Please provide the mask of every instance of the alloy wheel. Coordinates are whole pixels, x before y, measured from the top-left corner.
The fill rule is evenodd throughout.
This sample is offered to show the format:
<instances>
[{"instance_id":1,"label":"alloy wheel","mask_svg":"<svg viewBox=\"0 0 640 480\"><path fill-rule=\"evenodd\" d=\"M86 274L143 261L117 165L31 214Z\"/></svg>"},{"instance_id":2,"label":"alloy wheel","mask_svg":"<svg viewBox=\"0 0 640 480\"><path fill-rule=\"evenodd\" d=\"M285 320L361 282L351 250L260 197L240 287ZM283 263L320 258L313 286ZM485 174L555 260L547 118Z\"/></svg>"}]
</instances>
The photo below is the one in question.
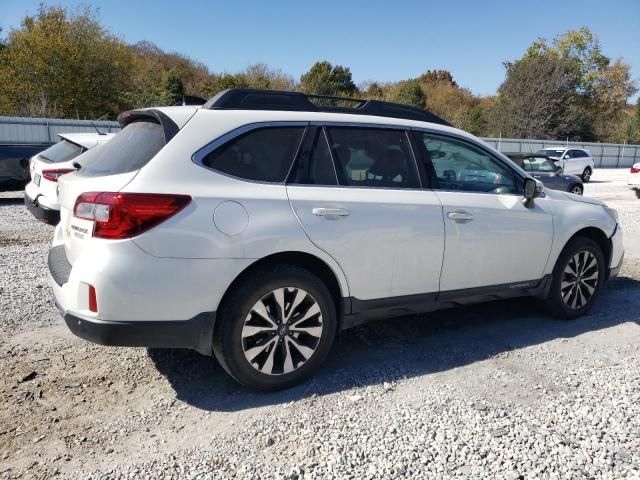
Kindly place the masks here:
<instances>
[{"instance_id":1,"label":"alloy wheel","mask_svg":"<svg viewBox=\"0 0 640 480\"><path fill-rule=\"evenodd\" d=\"M583 181L585 182L589 182L591 174L591 170L587 168L584 172L583 175Z\"/></svg>"},{"instance_id":2,"label":"alloy wheel","mask_svg":"<svg viewBox=\"0 0 640 480\"><path fill-rule=\"evenodd\" d=\"M574 186L571 191L571 193L578 195L582 195L582 189L578 186Z\"/></svg>"},{"instance_id":3,"label":"alloy wheel","mask_svg":"<svg viewBox=\"0 0 640 480\"><path fill-rule=\"evenodd\" d=\"M316 300L305 290L294 287L286 287L276 289L263 296L251 309L245 319L241 334L242 347L245 358L254 369L266 375L279 375L286 374L298 369L310 359L318 347L323 331L323 322L321 310Z\"/></svg>"},{"instance_id":4,"label":"alloy wheel","mask_svg":"<svg viewBox=\"0 0 640 480\"><path fill-rule=\"evenodd\" d=\"M584 307L591 299L596 291L598 285L599 277L598 261L595 255L591 252L587 250L582 250L575 254L568 262L563 273L561 284L561 295L564 302L571 310L578 310Z\"/></svg>"}]
</instances>

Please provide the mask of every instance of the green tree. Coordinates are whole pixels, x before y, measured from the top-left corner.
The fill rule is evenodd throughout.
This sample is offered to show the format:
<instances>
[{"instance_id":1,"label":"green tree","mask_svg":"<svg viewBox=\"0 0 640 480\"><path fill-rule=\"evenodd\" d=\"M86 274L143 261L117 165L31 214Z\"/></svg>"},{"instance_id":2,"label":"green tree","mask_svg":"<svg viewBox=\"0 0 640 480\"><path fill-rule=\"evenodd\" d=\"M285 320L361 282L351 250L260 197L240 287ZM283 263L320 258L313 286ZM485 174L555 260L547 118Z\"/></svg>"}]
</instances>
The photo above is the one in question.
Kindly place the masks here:
<instances>
[{"instance_id":1,"label":"green tree","mask_svg":"<svg viewBox=\"0 0 640 480\"><path fill-rule=\"evenodd\" d=\"M568 138L590 140L591 128L587 114L581 104L581 97L578 92L580 81L580 74L574 63L548 52L532 56L526 56L507 66L506 79L499 88L497 100L493 112L493 118L496 129L503 136L519 138L561 139Z\"/></svg>"},{"instance_id":2,"label":"green tree","mask_svg":"<svg viewBox=\"0 0 640 480\"><path fill-rule=\"evenodd\" d=\"M301 76L299 86L300 90L307 93L322 95L332 95L337 96L341 95L352 96L357 94L358 90L352 79L350 68L337 65L333 65L326 61L321 61L315 63L310 70Z\"/></svg>"},{"instance_id":3,"label":"green tree","mask_svg":"<svg viewBox=\"0 0 640 480\"><path fill-rule=\"evenodd\" d=\"M60 7L48 7L41 5L36 16L26 16L20 28L12 30L7 37L6 47L0 50L0 85L4 86L0 102L1 113L35 116L53 116L79 118L98 118L106 115L113 117L124 107L118 93L126 89L132 62L131 53L125 44L102 27L94 11L85 7L72 14Z\"/></svg>"},{"instance_id":4,"label":"green tree","mask_svg":"<svg viewBox=\"0 0 640 480\"><path fill-rule=\"evenodd\" d=\"M416 79L407 80L399 82L394 89L391 99L394 102L409 105L420 108L424 108L425 106L426 98L421 87L420 82Z\"/></svg>"},{"instance_id":5,"label":"green tree","mask_svg":"<svg viewBox=\"0 0 640 480\"><path fill-rule=\"evenodd\" d=\"M165 89L164 94L167 105L173 105L181 103L185 94L184 85L180 77L172 73L167 78L165 85Z\"/></svg>"},{"instance_id":6,"label":"green tree","mask_svg":"<svg viewBox=\"0 0 640 480\"><path fill-rule=\"evenodd\" d=\"M597 36L585 27L557 36L551 45L541 38L529 47L522 58L506 64L506 78L499 90L494 112L491 116L493 129L501 131L503 135L527 135L542 138L611 141L620 134L620 126L626 117L626 101L637 89L630 75L630 67L619 59L613 63L603 54Z\"/></svg>"},{"instance_id":7,"label":"green tree","mask_svg":"<svg viewBox=\"0 0 640 480\"><path fill-rule=\"evenodd\" d=\"M365 86L367 88L360 87L363 88L365 97L369 99L383 99L385 96L385 92L383 87L379 83L374 81Z\"/></svg>"}]
</instances>

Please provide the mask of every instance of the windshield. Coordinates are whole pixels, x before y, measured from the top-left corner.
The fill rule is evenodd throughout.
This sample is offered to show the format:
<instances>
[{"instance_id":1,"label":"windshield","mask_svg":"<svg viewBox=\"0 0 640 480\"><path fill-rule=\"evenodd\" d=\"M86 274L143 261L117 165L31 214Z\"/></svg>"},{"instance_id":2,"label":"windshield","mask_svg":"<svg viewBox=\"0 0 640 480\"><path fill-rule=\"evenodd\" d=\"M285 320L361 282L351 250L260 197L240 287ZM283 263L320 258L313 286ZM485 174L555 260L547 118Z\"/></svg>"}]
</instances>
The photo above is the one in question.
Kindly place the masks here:
<instances>
[{"instance_id":1,"label":"windshield","mask_svg":"<svg viewBox=\"0 0 640 480\"><path fill-rule=\"evenodd\" d=\"M537 151L536 154L541 155L545 155L552 158L560 158L564 152L566 150L562 149L543 149Z\"/></svg>"},{"instance_id":2,"label":"windshield","mask_svg":"<svg viewBox=\"0 0 640 480\"><path fill-rule=\"evenodd\" d=\"M84 150L84 148L64 139L40 153L40 158L53 162L62 162L71 160L81 154Z\"/></svg>"},{"instance_id":3,"label":"windshield","mask_svg":"<svg viewBox=\"0 0 640 480\"><path fill-rule=\"evenodd\" d=\"M163 128L158 124L145 121L138 121L128 125L101 148L97 154L91 156L81 173L85 176L101 176L121 174L138 170L148 163L162 148L165 144Z\"/></svg>"},{"instance_id":4,"label":"windshield","mask_svg":"<svg viewBox=\"0 0 640 480\"><path fill-rule=\"evenodd\" d=\"M528 157L523 160L523 167L526 171L537 172L555 172L556 168L554 164L545 157Z\"/></svg>"}]
</instances>

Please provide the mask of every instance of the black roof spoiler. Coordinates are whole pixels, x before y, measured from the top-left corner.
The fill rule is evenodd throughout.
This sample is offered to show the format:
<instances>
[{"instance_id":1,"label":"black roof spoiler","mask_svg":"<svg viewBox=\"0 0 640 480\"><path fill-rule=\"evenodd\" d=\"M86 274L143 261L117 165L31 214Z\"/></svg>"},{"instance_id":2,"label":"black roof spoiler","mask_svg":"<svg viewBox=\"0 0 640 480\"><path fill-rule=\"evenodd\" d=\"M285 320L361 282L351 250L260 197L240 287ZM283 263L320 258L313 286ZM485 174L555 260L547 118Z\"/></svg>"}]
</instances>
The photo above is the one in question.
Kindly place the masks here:
<instances>
[{"instance_id":1,"label":"black roof spoiler","mask_svg":"<svg viewBox=\"0 0 640 480\"><path fill-rule=\"evenodd\" d=\"M122 128L136 121L151 121L158 124L163 128L165 140L166 144L178 133L179 129L178 125L169 117L161 111L156 109L148 109L144 110L136 110L126 111L120 114L117 119Z\"/></svg>"},{"instance_id":2,"label":"black roof spoiler","mask_svg":"<svg viewBox=\"0 0 640 480\"><path fill-rule=\"evenodd\" d=\"M346 113L351 114L378 116L427 122L448 126L452 126L447 121L429 111L406 105L375 100L360 99L322 95L315 95L298 92L243 88L235 88L222 91L205 103L202 108L217 110L267 110ZM349 106L344 104L353 104Z\"/></svg>"}]
</instances>

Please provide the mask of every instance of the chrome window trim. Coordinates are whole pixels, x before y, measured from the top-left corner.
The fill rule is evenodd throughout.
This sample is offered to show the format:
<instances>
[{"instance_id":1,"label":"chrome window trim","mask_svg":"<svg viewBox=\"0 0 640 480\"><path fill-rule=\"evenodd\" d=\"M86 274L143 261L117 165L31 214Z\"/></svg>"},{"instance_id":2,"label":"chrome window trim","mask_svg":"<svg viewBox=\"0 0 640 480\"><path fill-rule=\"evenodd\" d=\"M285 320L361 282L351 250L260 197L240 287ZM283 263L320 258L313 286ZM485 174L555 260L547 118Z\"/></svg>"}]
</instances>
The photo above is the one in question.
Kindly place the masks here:
<instances>
[{"instance_id":1,"label":"chrome window trim","mask_svg":"<svg viewBox=\"0 0 640 480\"><path fill-rule=\"evenodd\" d=\"M304 139L309 122L305 121L271 121L267 122L258 122L243 125L224 134L202 147L193 154L191 158L193 163L205 169L235 180L257 184L274 185L285 185L287 179L298 155ZM251 131L266 128L273 128L276 127L300 127L304 129L295 153L283 180L278 182L271 182L244 178L232 175L207 166L203 162L204 158L210 153L234 139Z\"/></svg>"},{"instance_id":2,"label":"chrome window trim","mask_svg":"<svg viewBox=\"0 0 640 480\"><path fill-rule=\"evenodd\" d=\"M329 149L338 182L338 187L347 188L352 188L378 190L382 189L399 191L408 190L425 190L420 172L410 136L410 128L407 126L368 123L350 122L335 122L313 121L310 125L322 127ZM360 186L356 185L340 185L340 178L337 174L337 165L333 150L327 132L329 127L362 128L375 128L387 130L395 130L403 132L409 148L410 154L412 158L415 171L415 175L418 180L418 186L406 188Z\"/></svg>"}]
</instances>

